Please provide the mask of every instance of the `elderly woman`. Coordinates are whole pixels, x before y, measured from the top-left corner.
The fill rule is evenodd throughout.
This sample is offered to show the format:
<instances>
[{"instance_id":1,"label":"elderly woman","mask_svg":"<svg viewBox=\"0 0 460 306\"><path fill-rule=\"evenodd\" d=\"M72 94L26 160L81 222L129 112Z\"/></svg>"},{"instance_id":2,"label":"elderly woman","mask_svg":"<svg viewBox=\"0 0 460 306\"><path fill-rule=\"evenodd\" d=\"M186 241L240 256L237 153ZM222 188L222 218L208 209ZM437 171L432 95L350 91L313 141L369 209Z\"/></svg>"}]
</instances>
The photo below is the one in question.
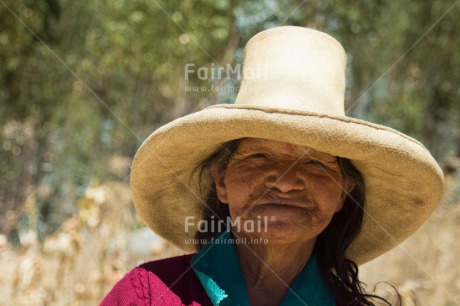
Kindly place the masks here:
<instances>
[{"instance_id":1,"label":"elderly woman","mask_svg":"<svg viewBox=\"0 0 460 306\"><path fill-rule=\"evenodd\" d=\"M176 120L156 131L144 142L133 162L131 182L134 203L139 214L149 227L167 240L191 254L144 264L128 273L103 300L102 305L373 305L377 297L365 293L358 278L358 266L375 258L394 247L413 233L428 217L440 201L443 188L443 174L428 151L416 140L389 128L344 116L344 101L346 55L340 43L325 33L298 27L281 27L264 31L253 37L246 46L242 85L235 104L213 106Z\"/></svg>"}]
</instances>

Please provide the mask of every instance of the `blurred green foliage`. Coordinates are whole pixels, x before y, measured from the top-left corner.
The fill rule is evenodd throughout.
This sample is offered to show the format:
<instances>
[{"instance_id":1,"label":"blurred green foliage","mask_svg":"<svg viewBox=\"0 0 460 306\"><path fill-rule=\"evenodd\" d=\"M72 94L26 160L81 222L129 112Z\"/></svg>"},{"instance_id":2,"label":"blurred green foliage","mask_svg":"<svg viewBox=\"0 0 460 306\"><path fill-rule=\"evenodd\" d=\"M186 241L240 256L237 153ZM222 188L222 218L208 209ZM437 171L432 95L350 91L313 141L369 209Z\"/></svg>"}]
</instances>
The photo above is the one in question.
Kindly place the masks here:
<instances>
[{"instance_id":1,"label":"blurred green foliage","mask_svg":"<svg viewBox=\"0 0 460 306\"><path fill-rule=\"evenodd\" d=\"M454 30L458 28L459 6L456 1L387 1L381 0L333 1L258 0L254 1L204 0L191 1L141 0L133 1L1 0L0 7L0 216L3 220L0 229L13 239L20 226L31 226L22 210L25 199L33 193L40 214L36 225L42 235L49 233L75 210L75 204L91 180L125 179L129 172L113 172L109 161L114 157L132 157L140 144L153 130L175 118L216 103L232 103L236 92L186 91L185 86L207 86L214 82L196 78L184 79L184 66L192 62L197 68L242 63L244 45L251 36L263 29L283 25L307 26L328 32L342 42L349 55L347 93L346 100L349 115L394 127L422 141L440 161L460 153L460 109L458 84L460 79L460 41ZM227 80L235 85L239 80Z\"/></svg>"}]
</instances>

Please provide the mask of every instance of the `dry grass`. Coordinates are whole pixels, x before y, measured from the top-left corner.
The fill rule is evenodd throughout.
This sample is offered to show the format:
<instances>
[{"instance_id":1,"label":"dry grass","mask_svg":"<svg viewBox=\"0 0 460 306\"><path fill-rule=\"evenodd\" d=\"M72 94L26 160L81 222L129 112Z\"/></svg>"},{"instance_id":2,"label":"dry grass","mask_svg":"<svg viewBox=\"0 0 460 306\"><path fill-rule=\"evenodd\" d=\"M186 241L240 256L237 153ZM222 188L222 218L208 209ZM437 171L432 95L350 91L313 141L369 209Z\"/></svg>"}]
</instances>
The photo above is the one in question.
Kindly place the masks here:
<instances>
[{"instance_id":1,"label":"dry grass","mask_svg":"<svg viewBox=\"0 0 460 306\"><path fill-rule=\"evenodd\" d=\"M140 249L130 242L132 234L142 239L142 235L129 231L136 222L132 209L128 185L113 182L89 188L78 204L79 209L78 214L64 222L60 228L41 245L36 241L33 228L22 234L23 249L14 249L5 242L0 248L0 305L97 305L116 282L128 271L141 262L177 255L180 251L163 241L148 239L149 246Z\"/></svg>"},{"instance_id":2,"label":"dry grass","mask_svg":"<svg viewBox=\"0 0 460 306\"><path fill-rule=\"evenodd\" d=\"M120 183L109 183L89 188L84 198L78 203L79 211L74 217L66 221L56 233L46 239L42 246L34 239L33 228L24 236L22 249L14 249L0 236L0 305L97 305L114 284L128 271L141 262L179 255L180 251L151 234L145 235L144 230L130 230L136 222L131 205L128 186ZM457 242L460 232L460 203L453 203L454 189L460 187L451 179L445 202L419 231L403 244L374 261L361 267L361 279L369 285L367 289L371 290L376 282L385 281L397 287L399 291L404 297L404 305L460 305L460 267L459 263L460 247ZM377 288L377 293L389 297L392 293L391 286L381 283Z\"/></svg>"}]
</instances>

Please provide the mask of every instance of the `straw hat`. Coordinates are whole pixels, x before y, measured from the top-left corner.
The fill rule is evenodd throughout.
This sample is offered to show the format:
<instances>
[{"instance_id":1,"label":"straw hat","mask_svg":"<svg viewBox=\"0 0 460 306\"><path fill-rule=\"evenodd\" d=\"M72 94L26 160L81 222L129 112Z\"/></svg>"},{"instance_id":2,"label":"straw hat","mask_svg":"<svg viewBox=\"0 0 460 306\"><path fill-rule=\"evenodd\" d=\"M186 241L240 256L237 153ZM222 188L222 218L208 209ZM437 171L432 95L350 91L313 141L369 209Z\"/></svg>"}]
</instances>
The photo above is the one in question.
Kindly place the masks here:
<instances>
[{"instance_id":1,"label":"straw hat","mask_svg":"<svg viewBox=\"0 0 460 306\"><path fill-rule=\"evenodd\" d=\"M346 54L342 46L332 37L324 33L306 28L288 26L270 29L255 35L246 46L241 87L235 103L215 105L175 120L158 129L147 138L137 153L132 164L131 183L133 200L138 213L144 222L155 232L175 245L189 252L196 251L193 244L186 244L185 239L195 237L195 232L185 232L184 221L187 216L200 221L205 206L199 192L197 176L192 176L193 168L216 151L223 142L245 137L269 139L311 147L319 151L350 159L364 177L367 210L361 232L348 251L347 256L358 264L362 264L375 258L399 244L419 228L439 204L443 190L443 173L429 152L421 143L406 135L387 127L348 117L344 114L344 101ZM209 176L203 187L210 189L213 180Z\"/></svg>"}]
</instances>

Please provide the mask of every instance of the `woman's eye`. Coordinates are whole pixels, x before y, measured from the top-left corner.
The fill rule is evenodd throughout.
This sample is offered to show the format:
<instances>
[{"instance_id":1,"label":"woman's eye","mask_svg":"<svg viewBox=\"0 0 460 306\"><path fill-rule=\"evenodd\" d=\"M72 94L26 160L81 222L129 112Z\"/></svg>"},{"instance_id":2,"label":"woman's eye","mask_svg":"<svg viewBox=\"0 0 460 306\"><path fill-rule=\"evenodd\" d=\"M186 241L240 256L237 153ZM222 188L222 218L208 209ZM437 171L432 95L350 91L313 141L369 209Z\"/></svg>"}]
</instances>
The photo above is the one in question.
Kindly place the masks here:
<instances>
[{"instance_id":1,"label":"woman's eye","mask_svg":"<svg viewBox=\"0 0 460 306\"><path fill-rule=\"evenodd\" d=\"M251 158L266 158L267 156L265 154L261 153L258 153L250 155Z\"/></svg>"},{"instance_id":2,"label":"woman's eye","mask_svg":"<svg viewBox=\"0 0 460 306\"><path fill-rule=\"evenodd\" d=\"M307 162L308 165L312 165L316 166L325 167L325 165L319 161L317 160L311 160Z\"/></svg>"}]
</instances>

